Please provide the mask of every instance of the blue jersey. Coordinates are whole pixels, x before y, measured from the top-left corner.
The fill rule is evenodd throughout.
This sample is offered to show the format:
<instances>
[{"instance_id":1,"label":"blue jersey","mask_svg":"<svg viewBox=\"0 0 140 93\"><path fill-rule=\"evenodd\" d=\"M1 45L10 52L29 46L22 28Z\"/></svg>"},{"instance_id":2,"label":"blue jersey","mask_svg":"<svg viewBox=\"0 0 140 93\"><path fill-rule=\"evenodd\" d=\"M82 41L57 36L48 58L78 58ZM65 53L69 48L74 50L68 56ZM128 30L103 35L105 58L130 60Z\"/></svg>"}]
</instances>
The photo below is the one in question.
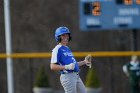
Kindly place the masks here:
<instances>
[{"instance_id":1,"label":"blue jersey","mask_svg":"<svg viewBox=\"0 0 140 93\"><path fill-rule=\"evenodd\" d=\"M76 60L73 55L71 51L68 46L58 45L52 50L52 54L51 63L55 63L64 66L62 65L67 65L71 63L75 63L75 67L74 70L62 70L61 73L69 73L74 71L75 72L79 72L79 67L77 62L76 61Z\"/></svg>"}]
</instances>

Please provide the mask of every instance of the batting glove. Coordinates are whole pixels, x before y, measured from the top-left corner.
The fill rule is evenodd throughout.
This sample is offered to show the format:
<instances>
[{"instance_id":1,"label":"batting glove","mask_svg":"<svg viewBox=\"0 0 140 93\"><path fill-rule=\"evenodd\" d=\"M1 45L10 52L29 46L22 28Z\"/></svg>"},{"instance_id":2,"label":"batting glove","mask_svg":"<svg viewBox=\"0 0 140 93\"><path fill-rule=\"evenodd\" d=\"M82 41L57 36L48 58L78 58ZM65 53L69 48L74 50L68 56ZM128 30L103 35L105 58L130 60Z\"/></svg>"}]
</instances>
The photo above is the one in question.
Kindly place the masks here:
<instances>
[{"instance_id":1,"label":"batting glove","mask_svg":"<svg viewBox=\"0 0 140 93\"><path fill-rule=\"evenodd\" d=\"M74 70L75 66L75 63L71 63L67 65L65 65L65 69L68 70Z\"/></svg>"},{"instance_id":2,"label":"batting glove","mask_svg":"<svg viewBox=\"0 0 140 93\"><path fill-rule=\"evenodd\" d=\"M91 64L92 58L91 54L90 56L89 54L87 57L86 55L84 62L85 60L86 65L90 67L88 68L91 68L92 62Z\"/></svg>"}]
</instances>

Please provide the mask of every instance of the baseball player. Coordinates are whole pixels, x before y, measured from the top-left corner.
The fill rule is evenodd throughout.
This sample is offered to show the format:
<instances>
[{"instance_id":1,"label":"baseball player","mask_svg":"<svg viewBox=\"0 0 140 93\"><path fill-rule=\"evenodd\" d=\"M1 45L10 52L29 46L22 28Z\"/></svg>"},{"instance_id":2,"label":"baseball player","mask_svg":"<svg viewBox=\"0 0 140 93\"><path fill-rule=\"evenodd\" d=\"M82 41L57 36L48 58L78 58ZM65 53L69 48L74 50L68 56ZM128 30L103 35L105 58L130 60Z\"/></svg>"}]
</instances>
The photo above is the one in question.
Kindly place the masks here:
<instances>
[{"instance_id":1,"label":"baseball player","mask_svg":"<svg viewBox=\"0 0 140 93\"><path fill-rule=\"evenodd\" d=\"M137 56L132 56L131 61L123 66L123 71L129 79L130 84L131 86L131 90L132 92L130 93L140 93L139 86L140 88L139 82L140 84L140 64L138 60Z\"/></svg>"},{"instance_id":2,"label":"baseball player","mask_svg":"<svg viewBox=\"0 0 140 93\"><path fill-rule=\"evenodd\" d=\"M51 70L60 71L61 75L60 76L60 81L64 89L65 93L87 93L84 85L79 75L79 70L80 72L79 66L85 65L86 64L87 66L91 66L91 57L90 55L86 56L84 60L79 62L77 62L70 49L67 45L71 39L71 34L68 28L66 27L58 27L56 30L55 34L55 38L58 43L52 51L51 63L50 66Z\"/></svg>"}]
</instances>

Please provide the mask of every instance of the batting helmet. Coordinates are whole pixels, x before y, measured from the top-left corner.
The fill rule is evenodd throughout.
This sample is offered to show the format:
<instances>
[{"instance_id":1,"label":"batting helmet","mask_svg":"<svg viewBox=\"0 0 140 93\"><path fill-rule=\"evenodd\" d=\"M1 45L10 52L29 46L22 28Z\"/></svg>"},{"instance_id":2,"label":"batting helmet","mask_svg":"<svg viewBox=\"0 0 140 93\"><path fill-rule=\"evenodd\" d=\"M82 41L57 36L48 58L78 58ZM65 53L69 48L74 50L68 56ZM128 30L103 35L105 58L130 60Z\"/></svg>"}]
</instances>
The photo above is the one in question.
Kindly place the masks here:
<instances>
[{"instance_id":1,"label":"batting helmet","mask_svg":"<svg viewBox=\"0 0 140 93\"><path fill-rule=\"evenodd\" d=\"M71 39L70 33L71 34L68 28L63 26L64 27L58 27L55 32L55 38L57 42L60 42L61 40L60 35L67 34L69 34L69 42Z\"/></svg>"}]
</instances>

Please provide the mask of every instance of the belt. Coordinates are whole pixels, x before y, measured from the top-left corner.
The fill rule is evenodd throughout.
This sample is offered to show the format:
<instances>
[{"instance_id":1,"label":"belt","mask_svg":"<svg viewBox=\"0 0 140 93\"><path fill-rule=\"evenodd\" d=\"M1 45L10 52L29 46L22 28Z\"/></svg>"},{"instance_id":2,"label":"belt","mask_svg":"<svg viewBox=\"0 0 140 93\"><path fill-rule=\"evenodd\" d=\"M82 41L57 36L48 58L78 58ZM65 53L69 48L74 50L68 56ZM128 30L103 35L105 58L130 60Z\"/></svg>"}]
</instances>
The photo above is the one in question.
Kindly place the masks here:
<instances>
[{"instance_id":1,"label":"belt","mask_svg":"<svg viewBox=\"0 0 140 93\"><path fill-rule=\"evenodd\" d=\"M80 73L78 72L70 71L72 72L61 72L61 74L67 74L74 73L78 75Z\"/></svg>"}]
</instances>

